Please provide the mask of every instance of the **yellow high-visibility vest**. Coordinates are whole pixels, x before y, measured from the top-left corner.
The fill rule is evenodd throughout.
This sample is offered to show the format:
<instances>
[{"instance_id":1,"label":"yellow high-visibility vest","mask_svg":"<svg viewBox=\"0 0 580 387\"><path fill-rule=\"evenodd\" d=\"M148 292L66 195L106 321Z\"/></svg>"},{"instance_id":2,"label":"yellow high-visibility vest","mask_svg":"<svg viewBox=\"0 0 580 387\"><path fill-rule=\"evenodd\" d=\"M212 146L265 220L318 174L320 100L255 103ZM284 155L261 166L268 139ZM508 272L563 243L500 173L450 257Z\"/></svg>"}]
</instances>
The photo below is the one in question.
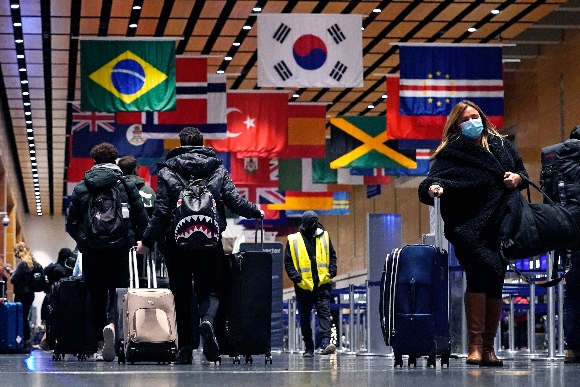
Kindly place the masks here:
<instances>
[{"instance_id":1,"label":"yellow high-visibility vest","mask_svg":"<svg viewBox=\"0 0 580 387\"><path fill-rule=\"evenodd\" d=\"M312 291L314 288L314 284L311 266L311 261L308 254L304 240L300 232L288 236L290 250L294 266L301 276L303 280L297 284L300 288ZM326 230L321 235L316 237L316 262L318 277L318 286L330 282L331 280L329 272L330 257L329 246L329 236Z\"/></svg>"}]
</instances>

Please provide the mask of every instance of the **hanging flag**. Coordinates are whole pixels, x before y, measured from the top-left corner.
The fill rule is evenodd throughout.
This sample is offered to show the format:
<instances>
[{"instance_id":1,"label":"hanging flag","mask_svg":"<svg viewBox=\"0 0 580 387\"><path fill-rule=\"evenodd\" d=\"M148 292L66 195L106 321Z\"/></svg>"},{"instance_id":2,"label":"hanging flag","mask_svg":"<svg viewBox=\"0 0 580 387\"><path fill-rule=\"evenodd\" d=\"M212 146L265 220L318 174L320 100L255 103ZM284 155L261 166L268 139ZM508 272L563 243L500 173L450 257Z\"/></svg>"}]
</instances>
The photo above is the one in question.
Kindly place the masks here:
<instances>
[{"instance_id":1,"label":"hanging flag","mask_svg":"<svg viewBox=\"0 0 580 387\"><path fill-rule=\"evenodd\" d=\"M427 176L430 168L430 149L417 149L415 158L417 163L417 168L389 168L375 169L353 168L349 170L351 175L374 176Z\"/></svg>"},{"instance_id":2,"label":"hanging flag","mask_svg":"<svg viewBox=\"0 0 580 387\"><path fill-rule=\"evenodd\" d=\"M287 145L278 155L279 158L325 158L326 130L326 103L288 103L288 130Z\"/></svg>"},{"instance_id":3,"label":"hanging flag","mask_svg":"<svg viewBox=\"0 0 580 387\"><path fill-rule=\"evenodd\" d=\"M230 177L236 186L240 184L247 185L260 185L267 184L271 181L270 173L271 159L275 165L276 171L278 167L277 159L252 157L244 158L230 157ZM276 188L277 186L277 170L276 172Z\"/></svg>"},{"instance_id":4,"label":"hanging flag","mask_svg":"<svg viewBox=\"0 0 580 387\"><path fill-rule=\"evenodd\" d=\"M114 132L115 113L93 112L85 112L81 111L80 106L76 104L71 104L72 110L72 125L71 132L79 131L86 128L91 132L96 132L100 129L111 132Z\"/></svg>"},{"instance_id":5,"label":"hanging flag","mask_svg":"<svg viewBox=\"0 0 580 387\"><path fill-rule=\"evenodd\" d=\"M258 26L258 86L293 87L363 87L362 37L362 15L330 14L259 14L257 18Z\"/></svg>"},{"instance_id":6,"label":"hanging flag","mask_svg":"<svg viewBox=\"0 0 580 387\"><path fill-rule=\"evenodd\" d=\"M394 149L392 143L386 142L386 123L384 117L376 116L340 116L330 119L331 129L331 145L329 151L333 160L329 166L334 169L345 168L417 168L414 150L408 150Z\"/></svg>"},{"instance_id":7,"label":"hanging flag","mask_svg":"<svg viewBox=\"0 0 580 387\"><path fill-rule=\"evenodd\" d=\"M328 210L316 210L317 215L322 216L347 215L349 215L349 196L348 192L333 192L333 196L332 209ZM304 211L296 210L286 210L286 217L301 217Z\"/></svg>"},{"instance_id":8,"label":"hanging flag","mask_svg":"<svg viewBox=\"0 0 580 387\"><path fill-rule=\"evenodd\" d=\"M405 116L435 116L446 117L457 103L463 100L469 100L477 104L498 128L503 127L504 110L503 105L504 92L502 58L502 46L444 44L427 44L425 45L403 45L399 46L400 58L400 115Z\"/></svg>"},{"instance_id":9,"label":"hanging flag","mask_svg":"<svg viewBox=\"0 0 580 387\"><path fill-rule=\"evenodd\" d=\"M90 152L93 147L104 142L112 143L119 152L120 157L130 155L137 157L145 156L152 157L161 157L164 153L163 140L147 140L142 135L141 125L122 125L114 124L110 121L100 120L100 122L93 124L86 124L86 117L90 116L91 112L82 112L77 105L72 104L71 108L73 112L72 137L72 143L71 148L73 157L90 157Z\"/></svg>"},{"instance_id":10,"label":"hanging flag","mask_svg":"<svg viewBox=\"0 0 580 387\"><path fill-rule=\"evenodd\" d=\"M377 196L381 194L381 185L379 184L375 184L377 185L368 185L367 188L367 194L366 192L367 199Z\"/></svg>"},{"instance_id":11,"label":"hanging flag","mask_svg":"<svg viewBox=\"0 0 580 387\"><path fill-rule=\"evenodd\" d=\"M331 210L333 203L333 192L307 192L285 191L285 204L270 204L266 207L271 210Z\"/></svg>"},{"instance_id":12,"label":"hanging flag","mask_svg":"<svg viewBox=\"0 0 580 387\"><path fill-rule=\"evenodd\" d=\"M176 60L176 87L177 99L175 111L148 113L117 113L116 122L120 124L138 124L147 125L142 128L146 138L178 139L178 132L186 126L194 126L200 130L206 139L225 139L227 131L226 102L226 81L225 74L207 74L207 57L198 57L178 56ZM146 114L150 114L151 118L145 118Z\"/></svg>"},{"instance_id":13,"label":"hanging flag","mask_svg":"<svg viewBox=\"0 0 580 387\"><path fill-rule=\"evenodd\" d=\"M287 92L265 91L254 92L244 91L229 91L227 95L227 140L208 140L205 144L212 147L218 152L234 152L238 158L251 157L265 157L274 158L285 148L287 141L288 113Z\"/></svg>"},{"instance_id":14,"label":"hanging flag","mask_svg":"<svg viewBox=\"0 0 580 387\"><path fill-rule=\"evenodd\" d=\"M364 175L358 175L351 173L352 169L341 169L337 170L337 180L339 184L360 185L366 185L381 184L385 185L390 183L390 177L384 174L382 169L378 168L373 169L364 169L364 171L371 171Z\"/></svg>"},{"instance_id":15,"label":"hanging flag","mask_svg":"<svg viewBox=\"0 0 580 387\"><path fill-rule=\"evenodd\" d=\"M176 105L175 76L175 42L158 40L81 40L80 46L81 58L81 107L83 111L115 112L120 111L155 111L174 110Z\"/></svg>"},{"instance_id":16,"label":"hanging flag","mask_svg":"<svg viewBox=\"0 0 580 387\"><path fill-rule=\"evenodd\" d=\"M279 172L278 186L281 191L323 192L326 191L351 191L350 187L345 185L337 184L335 180L328 184L320 184L314 182L314 162L320 159L314 159L307 158L303 159L278 159Z\"/></svg>"},{"instance_id":17,"label":"hanging flag","mask_svg":"<svg viewBox=\"0 0 580 387\"><path fill-rule=\"evenodd\" d=\"M429 141L426 148L435 148L440 144L444 127L446 122L447 116L422 116L400 115L400 105L399 92L400 88L399 77L386 77L387 97L386 103L387 105L386 111L387 139L405 139L417 141ZM425 143L418 146L425 146Z\"/></svg>"}]
</instances>

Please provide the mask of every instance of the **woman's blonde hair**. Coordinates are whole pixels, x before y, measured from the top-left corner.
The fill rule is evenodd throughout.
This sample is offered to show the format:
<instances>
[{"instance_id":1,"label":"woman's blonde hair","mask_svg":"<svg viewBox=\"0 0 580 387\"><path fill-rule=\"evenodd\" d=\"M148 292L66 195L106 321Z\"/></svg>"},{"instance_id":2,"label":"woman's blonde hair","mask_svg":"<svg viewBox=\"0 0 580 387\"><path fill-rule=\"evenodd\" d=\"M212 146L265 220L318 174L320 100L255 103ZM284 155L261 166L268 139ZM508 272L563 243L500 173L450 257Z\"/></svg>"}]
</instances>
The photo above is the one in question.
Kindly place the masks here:
<instances>
[{"instance_id":1,"label":"woman's blonde hair","mask_svg":"<svg viewBox=\"0 0 580 387\"><path fill-rule=\"evenodd\" d=\"M507 136L501 135L494 126L478 105L468 100L463 100L453 107L448 117L443 131L442 142L432 155L433 159L449 142L458 138L461 134L461 129L457 122L465 110L469 107L471 107L477 110L483 123L483 130L481 144L485 149L489 150L488 135L496 136L503 139Z\"/></svg>"},{"instance_id":2,"label":"woman's blonde hair","mask_svg":"<svg viewBox=\"0 0 580 387\"><path fill-rule=\"evenodd\" d=\"M32 269L34 265L34 259L32 254L27 246L25 242L19 242L13 247L15 258L16 258L25 262L30 269Z\"/></svg>"}]
</instances>

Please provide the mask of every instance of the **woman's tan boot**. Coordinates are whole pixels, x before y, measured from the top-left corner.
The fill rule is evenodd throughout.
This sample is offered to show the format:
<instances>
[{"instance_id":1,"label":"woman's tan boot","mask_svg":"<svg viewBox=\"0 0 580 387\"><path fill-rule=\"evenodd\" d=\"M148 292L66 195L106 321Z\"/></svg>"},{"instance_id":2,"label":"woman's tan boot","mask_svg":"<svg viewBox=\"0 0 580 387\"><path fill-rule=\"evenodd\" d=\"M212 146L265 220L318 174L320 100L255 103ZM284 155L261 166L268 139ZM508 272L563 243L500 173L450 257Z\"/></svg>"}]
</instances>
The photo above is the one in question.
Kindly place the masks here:
<instances>
[{"instance_id":1,"label":"woman's tan boot","mask_svg":"<svg viewBox=\"0 0 580 387\"><path fill-rule=\"evenodd\" d=\"M495 299L487 298L485 309L485 327L482 336L483 342L482 365L484 366L503 367L503 361L497 358L494 349L494 343L501 316L502 312L502 299Z\"/></svg>"},{"instance_id":2,"label":"woman's tan boot","mask_svg":"<svg viewBox=\"0 0 580 387\"><path fill-rule=\"evenodd\" d=\"M482 360L483 344L482 335L485 324L485 319L486 297L485 293L468 293L466 292L464 296L465 309L467 326L469 338L468 347L468 355L466 359L466 364L477 365L482 365Z\"/></svg>"}]
</instances>

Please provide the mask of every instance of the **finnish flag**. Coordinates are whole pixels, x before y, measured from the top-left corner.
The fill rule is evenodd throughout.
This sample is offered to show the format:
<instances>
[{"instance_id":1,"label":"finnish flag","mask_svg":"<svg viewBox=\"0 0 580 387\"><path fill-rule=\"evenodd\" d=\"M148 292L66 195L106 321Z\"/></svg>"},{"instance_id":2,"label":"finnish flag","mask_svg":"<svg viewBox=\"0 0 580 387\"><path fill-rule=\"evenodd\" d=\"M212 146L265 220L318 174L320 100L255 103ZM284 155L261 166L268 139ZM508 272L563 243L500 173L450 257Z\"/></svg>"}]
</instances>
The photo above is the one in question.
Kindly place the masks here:
<instances>
[{"instance_id":1,"label":"finnish flag","mask_svg":"<svg viewBox=\"0 0 580 387\"><path fill-rule=\"evenodd\" d=\"M322 14L261 14L257 16L258 28L258 86L291 87L362 87L364 78L362 56L362 15Z\"/></svg>"}]
</instances>

